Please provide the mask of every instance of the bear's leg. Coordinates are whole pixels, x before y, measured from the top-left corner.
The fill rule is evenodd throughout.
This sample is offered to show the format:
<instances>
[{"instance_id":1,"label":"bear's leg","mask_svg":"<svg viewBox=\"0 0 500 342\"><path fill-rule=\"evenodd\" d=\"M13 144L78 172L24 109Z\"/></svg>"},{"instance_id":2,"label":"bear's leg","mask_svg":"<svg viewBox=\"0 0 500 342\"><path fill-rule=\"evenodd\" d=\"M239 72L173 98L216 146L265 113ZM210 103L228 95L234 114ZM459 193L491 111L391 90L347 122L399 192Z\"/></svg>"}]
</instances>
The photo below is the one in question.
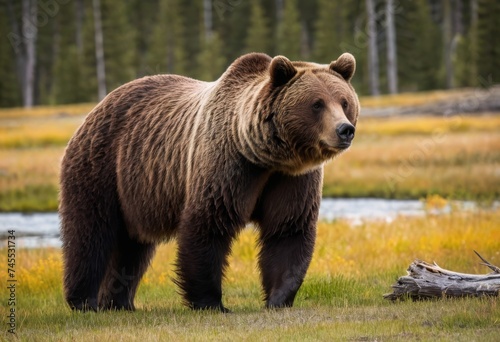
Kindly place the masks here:
<instances>
[{"instance_id":1,"label":"bear's leg","mask_svg":"<svg viewBox=\"0 0 500 342\"><path fill-rule=\"evenodd\" d=\"M96 220L92 223L85 217L76 215L72 216L62 216L62 233L64 265L64 278L65 298L70 307L75 310L87 311L89 310L98 311L98 296L99 288L105 273L111 254L111 249L114 244L115 234L105 225L99 226Z\"/></svg>"},{"instance_id":2,"label":"bear's leg","mask_svg":"<svg viewBox=\"0 0 500 342\"><path fill-rule=\"evenodd\" d=\"M262 283L267 307L275 308L292 306L295 296L303 281L313 254L316 232L316 225L321 194L322 172L318 170L301 176L289 176L281 174L275 174L269 180L262 194L253 216L258 225L260 231L259 244L261 248L259 256L259 267L261 271Z\"/></svg>"},{"instance_id":3,"label":"bear's leg","mask_svg":"<svg viewBox=\"0 0 500 342\"><path fill-rule=\"evenodd\" d=\"M125 227L119 206L117 193L107 183L113 184L114 179L102 177L99 169L94 172L88 172L89 166L75 157L74 146L69 146L61 169L61 198L59 212L61 219L61 240L63 241L64 275L65 298L72 309L85 311L89 310L98 311L98 292L110 261L113 249L116 245L119 232ZM103 161L95 164L112 168L111 162ZM111 170L105 170L101 172L108 172L112 174Z\"/></svg>"},{"instance_id":4,"label":"bear's leg","mask_svg":"<svg viewBox=\"0 0 500 342\"><path fill-rule=\"evenodd\" d=\"M303 281L309 265L313 251L314 243L314 230L298 231L291 235L282 235L278 234L271 236L261 237L259 242L261 246L259 257L259 267L261 271L262 282L265 296L266 308L292 307L295 296Z\"/></svg>"},{"instance_id":5,"label":"bear's leg","mask_svg":"<svg viewBox=\"0 0 500 342\"><path fill-rule=\"evenodd\" d=\"M227 258L234 235L226 232L222 234L202 225L199 227L191 226L187 229L182 230L178 237L178 255L176 264L178 277L175 281L180 288L183 295L185 304L193 309L208 309L219 310L223 312L229 312L222 304L222 291L221 286L224 270L227 265Z\"/></svg>"},{"instance_id":6,"label":"bear's leg","mask_svg":"<svg viewBox=\"0 0 500 342\"><path fill-rule=\"evenodd\" d=\"M155 251L155 244L141 243L129 238L125 234L118 239L118 243L114 250L103 281L99 293L99 308L103 310L135 310L134 301L135 294L139 283L143 275L147 269Z\"/></svg>"}]
</instances>

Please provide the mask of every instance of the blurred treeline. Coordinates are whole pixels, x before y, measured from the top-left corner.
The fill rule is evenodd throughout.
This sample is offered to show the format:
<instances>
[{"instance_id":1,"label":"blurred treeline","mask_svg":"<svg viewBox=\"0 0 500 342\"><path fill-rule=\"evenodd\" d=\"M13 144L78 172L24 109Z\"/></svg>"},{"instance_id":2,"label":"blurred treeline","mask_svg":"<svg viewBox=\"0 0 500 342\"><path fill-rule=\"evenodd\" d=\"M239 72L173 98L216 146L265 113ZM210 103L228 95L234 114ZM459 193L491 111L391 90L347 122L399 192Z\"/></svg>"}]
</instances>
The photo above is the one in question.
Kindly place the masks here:
<instances>
[{"instance_id":1,"label":"blurred treeline","mask_svg":"<svg viewBox=\"0 0 500 342\"><path fill-rule=\"evenodd\" d=\"M358 61L354 82L360 94L390 93L470 86L487 86L500 82L500 1L496 0L351 0L129 0L0 0L0 107L87 102L97 101L119 85L141 76L160 73L177 73L205 80L215 80L234 59L246 52L259 51L272 55L282 54L293 60L310 60L326 64L346 51L353 53Z\"/></svg>"}]
</instances>

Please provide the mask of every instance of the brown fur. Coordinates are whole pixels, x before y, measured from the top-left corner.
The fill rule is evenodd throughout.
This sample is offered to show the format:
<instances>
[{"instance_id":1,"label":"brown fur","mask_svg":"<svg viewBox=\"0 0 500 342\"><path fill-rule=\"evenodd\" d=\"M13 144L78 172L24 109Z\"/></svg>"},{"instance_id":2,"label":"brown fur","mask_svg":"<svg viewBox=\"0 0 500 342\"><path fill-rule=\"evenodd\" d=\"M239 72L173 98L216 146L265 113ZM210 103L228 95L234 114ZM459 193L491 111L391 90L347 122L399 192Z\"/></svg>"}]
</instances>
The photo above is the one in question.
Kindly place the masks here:
<instances>
[{"instance_id":1,"label":"brown fur","mask_svg":"<svg viewBox=\"0 0 500 342\"><path fill-rule=\"evenodd\" d=\"M357 97L349 82L355 67L354 57L346 53L328 66L302 62L291 62L281 55L272 59L268 55L254 53L243 56L234 62L217 81L208 83L173 75L161 75L142 78L126 84L109 94L88 116L68 145L62 164L60 209L65 270L64 275L65 294L70 307L77 309L134 309L133 301L138 284L150 261L157 243L176 238L179 246L176 281L188 306L195 308L214 308L223 310L221 283L232 241L247 223L254 222L259 230L259 259L265 300L268 307L291 306L306 273L312 254L322 186L322 164L347 148L352 140L359 110Z\"/></svg>"}]
</instances>

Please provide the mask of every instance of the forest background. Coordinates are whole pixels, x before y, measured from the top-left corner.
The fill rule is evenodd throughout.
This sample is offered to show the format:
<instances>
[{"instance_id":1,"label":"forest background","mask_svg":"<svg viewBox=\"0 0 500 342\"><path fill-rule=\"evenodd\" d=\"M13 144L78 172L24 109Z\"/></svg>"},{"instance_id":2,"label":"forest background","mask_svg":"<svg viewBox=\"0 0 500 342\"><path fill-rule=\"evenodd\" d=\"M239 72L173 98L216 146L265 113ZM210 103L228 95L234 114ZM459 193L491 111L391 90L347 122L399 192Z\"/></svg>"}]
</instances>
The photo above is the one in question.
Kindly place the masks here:
<instances>
[{"instance_id":1,"label":"forest background","mask_svg":"<svg viewBox=\"0 0 500 342\"><path fill-rule=\"evenodd\" d=\"M96 102L118 86L141 76L162 73L176 73L204 80L214 80L241 54L254 51L284 55L293 60L309 60L327 64L344 52L351 52L357 59L357 72L353 82L360 95L371 95L464 87L491 86L500 80L500 26L496 23L500 15L500 2L493 0L445 0L441 1L381 0L310 0L306 1L288 0L132 0L128 1L110 0L0 0L0 107L67 104L71 103Z\"/></svg>"}]
</instances>

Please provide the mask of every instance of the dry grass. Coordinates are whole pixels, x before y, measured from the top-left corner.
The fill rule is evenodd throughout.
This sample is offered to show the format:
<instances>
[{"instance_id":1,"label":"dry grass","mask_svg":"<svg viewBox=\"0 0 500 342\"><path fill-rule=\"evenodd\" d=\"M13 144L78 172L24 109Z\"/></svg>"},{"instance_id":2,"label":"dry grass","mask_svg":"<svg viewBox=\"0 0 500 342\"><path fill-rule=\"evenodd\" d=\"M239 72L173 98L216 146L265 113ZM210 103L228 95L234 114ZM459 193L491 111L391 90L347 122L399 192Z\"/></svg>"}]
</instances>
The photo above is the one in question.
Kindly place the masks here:
<instances>
[{"instance_id":1,"label":"dry grass","mask_svg":"<svg viewBox=\"0 0 500 342\"><path fill-rule=\"evenodd\" d=\"M71 313L64 303L61 286L62 268L60 251L56 249L18 250L17 257L18 295L18 339L23 340L101 340L110 339L142 341L157 340L319 340L475 340L494 341L500 332L500 307L497 299L442 300L422 302L407 302L392 304L382 299L382 294L390 291L390 286L415 258L438 262L442 267L469 273L487 273L488 269L480 265L472 250L477 249L494 264L500 265L500 210L493 212L457 212L447 215L418 218L398 218L393 222L368 222L360 226L352 226L344 221L320 224L315 252L308 274L292 309L273 311L263 310L260 298L259 276L256 267L255 232L249 229L244 231L234 245L224 289L224 301L235 313L227 315L208 312L192 312L183 307L172 280L176 246L174 242L161 246L139 289L137 303L139 310L134 313ZM0 263L6 264L6 250L0 250ZM0 272L0 283L6 284L7 272Z\"/></svg>"},{"instance_id":2,"label":"dry grass","mask_svg":"<svg viewBox=\"0 0 500 342\"><path fill-rule=\"evenodd\" d=\"M324 195L328 196L405 198L414 198L425 197L430 194L439 194L444 197L490 200L500 197L499 183L500 184L500 116L485 116L481 117L463 117L454 119L440 118L409 118L369 119L361 122L352 148L325 167Z\"/></svg>"},{"instance_id":3,"label":"dry grass","mask_svg":"<svg viewBox=\"0 0 500 342\"><path fill-rule=\"evenodd\" d=\"M310 278L323 277L332 278L340 276L351 279L362 279L366 276L373 276L372 271L381 274L401 273L410 262L417 258L429 261L438 260L442 266L464 272L477 273L487 273L488 269L480 265L472 250L485 251L493 264L500 264L500 210L492 212L488 211L468 212L456 211L448 215L430 215L420 218L410 218L400 217L393 222L379 221L367 221L361 225L353 226L343 219L332 223L320 222L318 226L317 243L314 256L308 274ZM253 282L258 283L256 239L258 234L252 229L246 229L239 237L233 248L234 252L230 259L230 268L226 278L228 283L241 285ZM170 278L174 276L173 269L165 267L165 263L170 264L174 261L176 246L173 241L161 248L143 282L143 286L170 283ZM428 205L439 206L437 199Z\"/></svg>"},{"instance_id":4,"label":"dry grass","mask_svg":"<svg viewBox=\"0 0 500 342\"><path fill-rule=\"evenodd\" d=\"M388 136L393 137L405 135L431 136L437 139L455 133L482 132L500 132L500 115L490 114L483 114L481 115L460 115L447 117L435 116L404 116L384 118L377 118L371 117L365 118L361 117L358 125L357 136L356 140L360 136Z\"/></svg>"},{"instance_id":5,"label":"dry grass","mask_svg":"<svg viewBox=\"0 0 500 342\"><path fill-rule=\"evenodd\" d=\"M412 93L404 93L393 95L369 96L361 97L360 100L362 107L373 108L399 106L417 106L445 100L454 100L464 96L474 94L474 90L470 89L458 89L454 90L442 90Z\"/></svg>"},{"instance_id":6,"label":"dry grass","mask_svg":"<svg viewBox=\"0 0 500 342\"><path fill-rule=\"evenodd\" d=\"M424 117L415 116L384 118L361 118L353 148L326 166L324 189L324 196L406 198L418 198L433 194L459 199L490 200L499 198L500 172L500 115L482 115L480 116ZM50 211L57 209L58 173L59 163L65 145L83 120L82 114L88 112L93 105L85 104L72 106L38 107L31 110L18 109L0 110L0 211ZM435 92L423 94L403 94L391 97L392 101L419 101L428 97L435 99L451 96L460 96L460 92Z\"/></svg>"},{"instance_id":7,"label":"dry grass","mask_svg":"<svg viewBox=\"0 0 500 342\"><path fill-rule=\"evenodd\" d=\"M12 121L3 121L0 127L0 148L10 149L15 148L49 147L52 146L65 146L78 127L83 121L83 117L73 117L61 119L27 119Z\"/></svg>"},{"instance_id":8,"label":"dry grass","mask_svg":"<svg viewBox=\"0 0 500 342\"><path fill-rule=\"evenodd\" d=\"M49 147L41 148L22 149L0 149L0 211L44 211L57 209L58 178L61 158L65 147Z\"/></svg>"},{"instance_id":9,"label":"dry grass","mask_svg":"<svg viewBox=\"0 0 500 342\"><path fill-rule=\"evenodd\" d=\"M86 104L58 105L56 106L38 106L30 109L20 108L0 108L0 119L9 119L32 118L62 118L70 116L84 116L94 108L96 104L92 103L88 103Z\"/></svg>"}]
</instances>

